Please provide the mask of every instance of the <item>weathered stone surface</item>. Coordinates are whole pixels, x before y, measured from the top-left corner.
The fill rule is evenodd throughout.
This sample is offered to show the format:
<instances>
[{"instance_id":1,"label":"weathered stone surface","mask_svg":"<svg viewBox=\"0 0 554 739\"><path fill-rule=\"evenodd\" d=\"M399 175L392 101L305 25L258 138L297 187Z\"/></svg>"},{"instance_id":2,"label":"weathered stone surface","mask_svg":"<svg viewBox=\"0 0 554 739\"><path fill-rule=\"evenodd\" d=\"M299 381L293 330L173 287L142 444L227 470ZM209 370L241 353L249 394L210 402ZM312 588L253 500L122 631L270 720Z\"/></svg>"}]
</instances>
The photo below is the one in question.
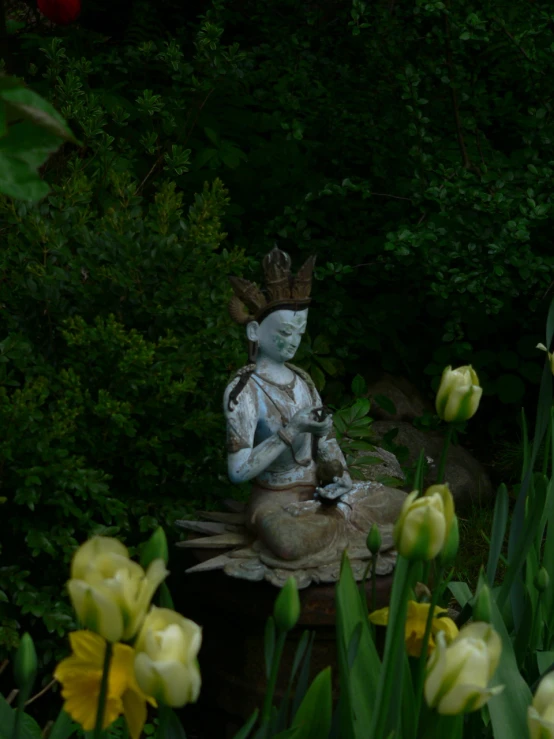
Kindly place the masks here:
<instances>
[{"instance_id":1,"label":"weathered stone surface","mask_svg":"<svg viewBox=\"0 0 554 739\"><path fill-rule=\"evenodd\" d=\"M445 479L449 484L459 509L467 508L474 504L481 504L490 499L492 492L492 486L490 480L483 467L469 452L459 445L451 445L448 454L445 473ZM425 486L433 484L436 480L438 465L443 443L442 433L422 431L414 427L411 423L404 421L375 421L371 427L377 441L381 440L386 433L393 429L398 428L398 433L394 440L395 444L406 446L409 452L408 463L414 464L422 448L424 449L428 464L428 469L425 481Z\"/></svg>"},{"instance_id":2,"label":"weathered stone surface","mask_svg":"<svg viewBox=\"0 0 554 739\"><path fill-rule=\"evenodd\" d=\"M381 482L383 478L395 478L403 482L406 480L405 475L396 457L393 453L379 447L377 447L370 452L364 451L355 452L353 456L358 459L365 457L377 457L383 462L379 464L358 465L354 467L350 466L351 472L355 469L356 473L356 477L358 480L358 472L363 476L361 480Z\"/></svg>"},{"instance_id":3,"label":"weathered stone surface","mask_svg":"<svg viewBox=\"0 0 554 739\"><path fill-rule=\"evenodd\" d=\"M418 388L405 378L396 377L386 373L381 378L368 385L367 396L372 398L378 395L383 395L392 401L396 409L396 414L390 414L372 401L370 414L375 418L381 420L411 420L422 415L427 410L434 411L431 403L423 397Z\"/></svg>"}]
</instances>

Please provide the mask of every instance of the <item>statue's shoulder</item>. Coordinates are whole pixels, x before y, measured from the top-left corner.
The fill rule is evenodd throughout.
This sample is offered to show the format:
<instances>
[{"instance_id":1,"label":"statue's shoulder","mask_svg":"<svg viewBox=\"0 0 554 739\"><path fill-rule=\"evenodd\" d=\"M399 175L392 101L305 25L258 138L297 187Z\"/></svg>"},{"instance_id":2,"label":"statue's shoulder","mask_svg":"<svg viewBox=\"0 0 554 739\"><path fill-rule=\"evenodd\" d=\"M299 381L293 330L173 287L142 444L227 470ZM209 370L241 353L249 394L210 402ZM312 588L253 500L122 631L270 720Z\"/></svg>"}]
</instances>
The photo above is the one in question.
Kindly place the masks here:
<instances>
[{"instance_id":1,"label":"statue's shoulder","mask_svg":"<svg viewBox=\"0 0 554 739\"><path fill-rule=\"evenodd\" d=\"M234 372L227 385L224 394L224 409L231 412L236 405L240 394L251 384L248 381L256 368L256 364L249 364Z\"/></svg>"},{"instance_id":2,"label":"statue's shoulder","mask_svg":"<svg viewBox=\"0 0 554 739\"><path fill-rule=\"evenodd\" d=\"M313 380L309 374L309 373L297 366L287 362L286 366L294 372L303 379L311 390L317 391L316 387Z\"/></svg>"}]
</instances>

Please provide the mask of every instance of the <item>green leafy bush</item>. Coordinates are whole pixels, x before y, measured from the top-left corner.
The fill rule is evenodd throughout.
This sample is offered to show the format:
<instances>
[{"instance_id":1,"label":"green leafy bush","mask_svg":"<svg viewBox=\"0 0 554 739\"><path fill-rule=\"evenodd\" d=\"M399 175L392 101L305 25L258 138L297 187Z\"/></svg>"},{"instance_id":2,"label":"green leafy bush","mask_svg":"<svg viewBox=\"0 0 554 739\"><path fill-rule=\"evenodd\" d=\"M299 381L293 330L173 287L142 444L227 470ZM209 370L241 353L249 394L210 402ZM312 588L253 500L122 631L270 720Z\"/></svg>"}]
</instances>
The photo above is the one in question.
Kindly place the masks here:
<instances>
[{"instance_id":1,"label":"green leafy bush","mask_svg":"<svg viewBox=\"0 0 554 739\"><path fill-rule=\"evenodd\" d=\"M92 533L118 534L134 543L133 538L163 522L167 525L195 505L208 505L222 486L219 468L224 447L220 392L231 369L239 363L237 335L224 311L228 294L227 275L241 269L244 261L240 251L223 249L220 219L228 198L219 179L206 188L186 214L173 182L166 182L149 205L135 194L137 184L128 173L111 172L103 207L93 200L94 182L77 172L38 207L0 201L5 240L0 255L0 418L0 489L7 500L2 507L0 589L4 602L0 638L3 644L12 642L18 613L43 619L48 630L62 633L72 621L59 580L76 544Z\"/></svg>"}]
</instances>

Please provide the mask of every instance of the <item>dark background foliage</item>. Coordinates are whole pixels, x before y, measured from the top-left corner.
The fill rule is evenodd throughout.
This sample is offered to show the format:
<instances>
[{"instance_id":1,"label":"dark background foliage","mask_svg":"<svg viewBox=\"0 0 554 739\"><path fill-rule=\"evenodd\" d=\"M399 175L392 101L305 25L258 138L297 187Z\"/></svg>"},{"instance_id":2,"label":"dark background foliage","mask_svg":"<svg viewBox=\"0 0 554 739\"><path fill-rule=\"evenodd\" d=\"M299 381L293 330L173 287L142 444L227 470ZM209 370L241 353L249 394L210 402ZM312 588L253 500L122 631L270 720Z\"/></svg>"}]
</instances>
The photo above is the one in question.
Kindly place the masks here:
<instances>
[{"instance_id":1,"label":"dark background foliage","mask_svg":"<svg viewBox=\"0 0 554 739\"><path fill-rule=\"evenodd\" d=\"M284 0L196 3L85 2L79 25L60 30L15 7L9 65L67 117L83 146L66 145L43 169L53 193L36 207L2 200L0 222L0 492L3 497L0 643L9 648L21 627L43 628L43 659L48 662L71 618L62 586L73 547L93 532L116 533L134 546L158 523L166 525L200 505L211 505L230 491L225 480L221 396L229 374L246 360L240 332L226 316L227 273L258 278L257 261L278 240L298 264L311 252L318 254L310 335L302 354L329 402L347 402L351 377L388 371L408 377L431 396L445 364L473 363L486 391L471 442L489 462L497 445L516 436L519 407L533 405L543 357L537 350L552 282L551 216L554 130L551 87L554 37L550 3L526 1L455 3L383 0L374 3Z\"/></svg>"}]
</instances>

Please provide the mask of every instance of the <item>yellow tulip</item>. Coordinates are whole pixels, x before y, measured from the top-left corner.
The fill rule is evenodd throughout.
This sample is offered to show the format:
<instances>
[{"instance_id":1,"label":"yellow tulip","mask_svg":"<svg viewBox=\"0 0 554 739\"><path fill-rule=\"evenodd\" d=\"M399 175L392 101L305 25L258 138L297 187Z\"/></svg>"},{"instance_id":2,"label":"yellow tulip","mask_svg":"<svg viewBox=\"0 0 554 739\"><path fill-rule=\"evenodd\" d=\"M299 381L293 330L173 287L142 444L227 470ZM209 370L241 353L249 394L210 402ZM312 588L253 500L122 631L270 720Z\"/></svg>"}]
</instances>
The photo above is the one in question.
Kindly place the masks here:
<instances>
[{"instance_id":1,"label":"yellow tulip","mask_svg":"<svg viewBox=\"0 0 554 739\"><path fill-rule=\"evenodd\" d=\"M71 569L71 578L68 583L68 591L79 620L84 627L96 632L111 642L130 639L136 634L146 614L155 591L168 574L162 559L153 560L145 573L141 566L129 559L127 548L116 539L101 537L94 537L82 545L74 556Z\"/></svg>"},{"instance_id":2,"label":"yellow tulip","mask_svg":"<svg viewBox=\"0 0 554 739\"><path fill-rule=\"evenodd\" d=\"M436 409L440 418L446 422L465 421L471 418L477 412L482 393L477 374L470 365L453 370L449 365L443 372L436 398Z\"/></svg>"},{"instance_id":3,"label":"yellow tulip","mask_svg":"<svg viewBox=\"0 0 554 739\"><path fill-rule=\"evenodd\" d=\"M202 639L201 629L196 623L171 610L153 606L144 622L136 642L135 671L138 684L147 694L152 695L161 703L173 707L179 707L197 700L201 685L201 678L197 658Z\"/></svg>"},{"instance_id":4,"label":"yellow tulip","mask_svg":"<svg viewBox=\"0 0 554 739\"><path fill-rule=\"evenodd\" d=\"M454 505L452 497L447 485L434 485L429 488L422 497L418 497L418 491L414 491L406 497L398 519L394 527L393 536L398 553L407 558L427 561L435 558L443 548L452 527L454 516Z\"/></svg>"},{"instance_id":5,"label":"yellow tulip","mask_svg":"<svg viewBox=\"0 0 554 739\"><path fill-rule=\"evenodd\" d=\"M414 601L408 601L407 614L405 629L405 642L408 655L414 657L419 657L421 653L430 604L421 604ZM428 646L428 654L435 648L435 637L439 631L444 633L447 642L451 641L459 634L458 629L453 620L447 617L441 617L441 614L447 613L447 609L434 608L431 630ZM374 612L368 616L370 621L377 625L387 625L389 617L389 607Z\"/></svg>"},{"instance_id":6,"label":"yellow tulip","mask_svg":"<svg viewBox=\"0 0 554 739\"><path fill-rule=\"evenodd\" d=\"M527 721L530 735L530 739L554 739L554 673L550 672L541 681L537 690L533 698L532 705L528 707Z\"/></svg>"},{"instance_id":7,"label":"yellow tulip","mask_svg":"<svg viewBox=\"0 0 554 739\"><path fill-rule=\"evenodd\" d=\"M501 638L489 623L475 622L463 628L452 642L447 645L444 632L439 632L436 637L436 647L428 662L424 691L426 701L429 706L436 709L439 714L454 715L479 710L493 695L502 691L504 686L487 687L498 665L501 652Z\"/></svg>"},{"instance_id":8,"label":"yellow tulip","mask_svg":"<svg viewBox=\"0 0 554 739\"><path fill-rule=\"evenodd\" d=\"M540 343L535 347L546 352L547 354L548 360L550 364L551 371L554 375L554 354L550 353L545 345L541 343Z\"/></svg>"},{"instance_id":9,"label":"yellow tulip","mask_svg":"<svg viewBox=\"0 0 554 739\"><path fill-rule=\"evenodd\" d=\"M53 675L62 685L61 694L65 701L63 708L86 731L92 731L95 726L106 645L106 640L91 631L76 631L69 635L70 642L73 654L60 662ZM103 728L107 728L123 713L132 739L139 739L147 716L146 701L156 706L155 700L145 695L138 686L133 669L134 659L134 651L130 646L122 644L114 644L109 673Z\"/></svg>"}]
</instances>

